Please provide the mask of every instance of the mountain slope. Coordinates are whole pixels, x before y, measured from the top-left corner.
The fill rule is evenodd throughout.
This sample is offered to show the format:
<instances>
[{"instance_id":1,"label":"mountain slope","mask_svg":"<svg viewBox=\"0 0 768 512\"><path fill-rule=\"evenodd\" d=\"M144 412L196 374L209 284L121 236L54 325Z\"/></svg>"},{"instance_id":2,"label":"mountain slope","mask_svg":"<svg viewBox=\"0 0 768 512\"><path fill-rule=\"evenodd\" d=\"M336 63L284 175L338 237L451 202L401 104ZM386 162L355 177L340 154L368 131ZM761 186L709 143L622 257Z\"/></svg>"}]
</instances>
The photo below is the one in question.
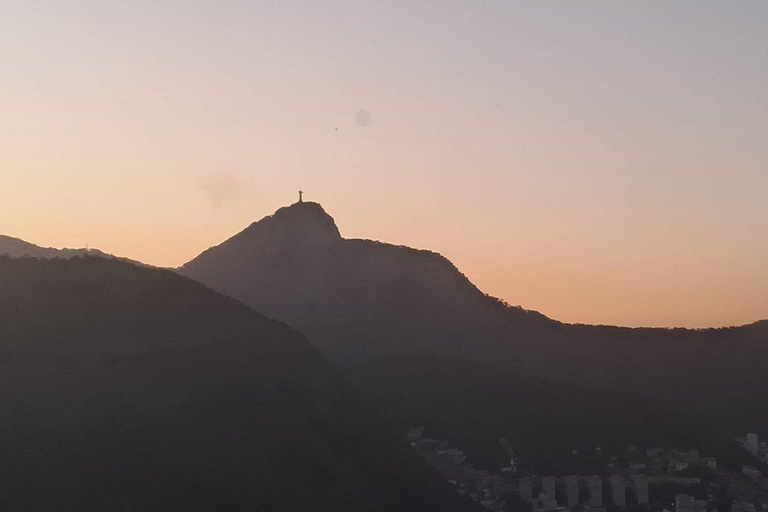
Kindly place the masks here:
<instances>
[{"instance_id":1,"label":"mountain slope","mask_svg":"<svg viewBox=\"0 0 768 512\"><path fill-rule=\"evenodd\" d=\"M302 202L281 209L218 246L208 250L182 267L180 272L250 305L268 316L285 320L312 333L312 342L338 361L362 361L373 355L392 354L432 348L442 351L466 351L466 342L487 344L493 340L500 341L499 333L513 321L525 319L516 326L550 329L556 325L540 314L507 307L483 294L446 259L438 254L367 240L342 239L333 221L318 203ZM476 320L480 318L488 324L478 327Z\"/></svg>"},{"instance_id":2,"label":"mountain slope","mask_svg":"<svg viewBox=\"0 0 768 512\"><path fill-rule=\"evenodd\" d=\"M462 510L428 468L363 406L336 370L297 332L169 271L150 269L103 258L45 260L0 258L0 435L0 509L7 510L382 510Z\"/></svg>"},{"instance_id":3,"label":"mountain slope","mask_svg":"<svg viewBox=\"0 0 768 512\"><path fill-rule=\"evenodd\" d=\"M735 328L700 330L672 329L640 329L562 324L537 313L508 306L482 293L446 259L438 254L366 240L344 240L330 217L317 203L298 203L281 209L184 265L180 272L302 329L321 350L355 373L356 367L381 359L407 361L419 356L438 357L481 364L507 375L511 387L522 378L544 380L554 385L622 393L669 410L680 411L730 436L768 424L768 406L760 397L768 393L768 322ZM474 400L495 400L477 391ZM386 366L395 376L399 370L390 362ZM379 397L386 390L375 384ZM394 389L388 403L396 402Z\"/></svg>"}]
</instances>

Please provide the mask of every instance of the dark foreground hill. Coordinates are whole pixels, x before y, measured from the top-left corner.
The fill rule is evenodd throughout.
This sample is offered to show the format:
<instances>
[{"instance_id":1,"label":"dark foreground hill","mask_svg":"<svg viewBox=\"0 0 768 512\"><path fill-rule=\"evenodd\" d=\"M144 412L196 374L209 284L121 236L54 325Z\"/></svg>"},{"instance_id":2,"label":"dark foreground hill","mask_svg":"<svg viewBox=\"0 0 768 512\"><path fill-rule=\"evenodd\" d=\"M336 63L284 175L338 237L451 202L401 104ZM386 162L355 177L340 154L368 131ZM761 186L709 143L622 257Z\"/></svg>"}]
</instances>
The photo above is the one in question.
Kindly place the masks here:
<instances>
[{"instance_id":1,"label":"dark foreground hill","mask_svg":"<svg viewBox=\"0 0 768 512\"><path fill-rule=\"evenodd\" d=\"M1 258L0 268L0 510L268 510L387 511L468 510L454 503L432 472L375 417L367 411L336 370L307 341L303 335L175 273L98 258L45 260Z\"/></svg>"},{"instance_id":2,"label":"dark foreground hill","mask_svg":"<svg viewBox=\"0 0 768 512\"><path fill-rule=\"evenodd\" d=\"M444 411L462 401L488 404L489 408L526 413L563 407L594 411L596 398L605 404L601 414L580 414L580 431L603 432L606 424L626 425L624 442L635 441L633 433L644 430L648 413L661 417L659 432L667 432L670 444L691 431L691 423L730 436L768 426L768 403L763 398L768 392L768 322L730 329L693 330L677 329L637 329L562 324L535 312L509 306L481 292L445 258L436 253L365 240L344 240L331 217L317 203L297 203L265 218L183 266L179 271L272 316L301 328L320 349L355 374L359 383L386 403L386 409L400 422L418 421L417 394L403 393L403 380L395 377L420 357L464 362L473 365L471 372L495 376L491 389L519 390L516 402L509 393L489 393L489 386L477 386L465 379L465 386L451 394L438 386L443 399L433 401L435 427L454 428L457 416ZM445 372L461 371L453 366L437 374L415 368L409 374L413 386L420 388L436 384ZM476 421L495 422L492 431L516 428L515 414L495 414ZM644 405L641 414L617 405L617 400L636 400ZM562 388L555 393L545 393L526 382L542 382ZM566 415L559 417L566 426L576 421ZM526 410L525 399L538 405ZM543 413L533 417L544 421L548 416ZM570 396L569 402L551 396ZM691 434L691 443L700 438Z\"/></svg>"}]
</instances>

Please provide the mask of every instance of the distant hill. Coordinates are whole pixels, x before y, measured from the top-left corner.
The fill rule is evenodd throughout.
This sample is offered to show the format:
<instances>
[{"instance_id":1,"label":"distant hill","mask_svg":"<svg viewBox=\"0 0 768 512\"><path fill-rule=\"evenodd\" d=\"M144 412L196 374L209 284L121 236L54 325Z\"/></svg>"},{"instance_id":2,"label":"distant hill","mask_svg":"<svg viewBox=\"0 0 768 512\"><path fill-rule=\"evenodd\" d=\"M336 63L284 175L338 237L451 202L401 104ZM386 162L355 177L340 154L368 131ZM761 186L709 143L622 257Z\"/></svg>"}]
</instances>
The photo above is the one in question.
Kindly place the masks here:
<instances>
[{"instance_id":1,"label":"distant hill","mask_svg":"<svg viewBox=\"0 0 768 512\"><path fill-rule=\"evenodd\" d=\"M85 255L115 258L115 256L105 253L97 249L88 249L84 248L74 249L65 248L61 249L41 247L23 240L3 235L0 235L0 255L7 255L14 258L25 257L42 258L46 259L59 258L70 258Z\"/></svg>"},{"instance_id":2,"label":"distant hill","mask_svg":"<svg viewBox=\"0 0 768 512\"><path fill-rule=\"evenodd\" d=\"M337 370L296 331L170 271L141 267L106 258L16 259L0 256L0 510L269 510L384 511L467 510L407 445L403 445L346 383Z\"/></svg>"},{"instance_id":3,"label":"distant hill","mask_svg":"<svg viewBox=\"0 0 768 512\"><path fill-rule=\"evenodd\" d=\"M363 366L385 360L389 363L377 367L380 382L386 382L385 369L393 376L419 357L447 359L485 367L512 387L527 379L567 388L576 386L588 393L618 393L690 418L727 436L768 427L768 405L763 398L768 392L768 322L726 329L641 329L563 324L537 313L508 305L479 291L451 262L437 253L366 240L344 240L331 217L316 203L303 202L284 207L184 265L179 271L272 317L282 319L303 330L319 348L354 374ZM385 387L372 382L377 396L388 404L387 410L401 422L417 421L417 415L405 416L411 398L393 387L388 398ZM465 390L473 400L490 402L503 409L506 405L467 382ZM645 422L645 417L632 417L629 410L615 407L618 423ZM575 394L571 400L588 408L591 397ZM600 430L600 422L610 421L604 414L585 427ZM446 428L453 420L447 413L437 422ZM512 419L499 419L501 427L515 427ZM534 393L528 400L550 400ZM401 396L399 412L391 409ZM366 388L364 371L359 381Z\"/></svg>"}]
</instances>

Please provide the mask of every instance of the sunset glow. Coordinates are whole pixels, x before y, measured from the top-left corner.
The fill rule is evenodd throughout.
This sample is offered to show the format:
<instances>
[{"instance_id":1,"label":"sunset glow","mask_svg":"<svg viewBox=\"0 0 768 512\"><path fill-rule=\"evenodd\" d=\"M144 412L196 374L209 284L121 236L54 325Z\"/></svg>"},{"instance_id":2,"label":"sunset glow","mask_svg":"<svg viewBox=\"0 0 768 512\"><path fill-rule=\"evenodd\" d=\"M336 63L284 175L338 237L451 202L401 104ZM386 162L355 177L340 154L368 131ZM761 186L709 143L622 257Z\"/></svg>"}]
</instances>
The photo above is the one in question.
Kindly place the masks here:
<instances>
[{"instance_id":1,"label":"sunset glow","mask_svg":"<svg viewBox=\"0 0 768 512\"><path fill-rule=\"evenodd\" d=\"M666 4L643 2L246 2L8 2L0 4L0 233L49 247L92 247L154 265L176 267L297 198L298 189L333 216L344 237L373 239L436 251L447 257L483 291L565 322L696 327L746 324L768 316L768 2L684 1Z\"/></svg>"}]
</instances>

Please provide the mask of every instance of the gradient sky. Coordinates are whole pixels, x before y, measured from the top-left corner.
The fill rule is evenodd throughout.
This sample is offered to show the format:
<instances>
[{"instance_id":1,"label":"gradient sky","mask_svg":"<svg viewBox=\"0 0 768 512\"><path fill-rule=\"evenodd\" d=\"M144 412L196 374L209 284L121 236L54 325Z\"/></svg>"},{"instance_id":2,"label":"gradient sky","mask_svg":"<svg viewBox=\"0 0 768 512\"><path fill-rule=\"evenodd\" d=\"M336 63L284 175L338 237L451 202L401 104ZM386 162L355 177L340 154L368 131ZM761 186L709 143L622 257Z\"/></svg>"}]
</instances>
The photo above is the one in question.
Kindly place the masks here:
<instances>
[{"instance_id":1,"label":"gradient sky","mask_svg":"<svg viewBox=\"0 0 768 512\"><path fill-rule=\"evenodd\" d=\"M0 232L47 246L92 246L157 265L176 266L295 199L299 187L334 216L344 236L371 238L442 252L484 291L564 321L659 326L716 326L747 323L768 315L768 1L585 2L389 1L27 1L3 0L0 13ZM370 113L369 124L355 122L360 109Z\"/></svg>"}]
</instances>

